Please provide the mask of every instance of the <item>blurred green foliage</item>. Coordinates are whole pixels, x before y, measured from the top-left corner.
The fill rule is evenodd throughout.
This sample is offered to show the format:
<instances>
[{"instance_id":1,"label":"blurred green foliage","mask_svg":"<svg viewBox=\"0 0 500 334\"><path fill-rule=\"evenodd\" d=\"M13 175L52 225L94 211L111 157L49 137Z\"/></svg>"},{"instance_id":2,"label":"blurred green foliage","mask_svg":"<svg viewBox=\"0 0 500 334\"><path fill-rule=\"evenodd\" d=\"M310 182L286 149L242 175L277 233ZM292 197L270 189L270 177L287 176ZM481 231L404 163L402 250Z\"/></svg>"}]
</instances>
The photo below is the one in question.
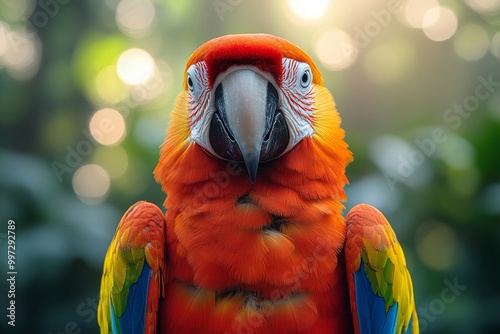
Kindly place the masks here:
<instances>
[{"instance_id":1,"label":"blurred green foliage","mask_svg":"<svg viewBox=\"0 0 500 334\"><path fill-rule=\"evenodd\" d=\"M500 329L500 294L497 283L498 248L500 244L500 131L500 5L498 1L438 1L456 14L457 29L449 39L439 42L405 23L405 11L391 12L392 4L411 5L411 1L330 1L323 16L310 21L297 19L288 6L294 1L236 1L110 0L100 1L40 0L0 1L0 197L1 227L11 218L16 222L17 243L16 256L16 327L7 326L5 311L7 307L5 273L0 288L1 333L98 333L95 314L103 257L122 213L135 201L145 199L161 205L164 197L152 176L175 96L181 89L185 61L196 47L211 38L229 33L266 32L290 39L318 61L327 85L335 97L355 160L347 170L349 180L347 209L360 202L373 203L388 216L404 248L413 278L422 329L430 333L497 333ZM135 47L147 51L156 62L156 83L140 87L123 83L115 71L122 52ZM89 123L96 110L112 108L121 112L127 128L121 143L105 147L93 139ZM100 164L109 175L109 189L104 196L76 196L73 179L76 171L85 164ZM350 36L354 47L341 54L351 63L338 70L332 70L332 54L338 53L339 45L328 43L326 53L318 48L323 35L338 28ZM7 272L5 227L0 228L1 272ZM449 286L458 283L461 288L450 294ZM494 83L486 88L485 79Z\"/></svg>"}]
</instances>

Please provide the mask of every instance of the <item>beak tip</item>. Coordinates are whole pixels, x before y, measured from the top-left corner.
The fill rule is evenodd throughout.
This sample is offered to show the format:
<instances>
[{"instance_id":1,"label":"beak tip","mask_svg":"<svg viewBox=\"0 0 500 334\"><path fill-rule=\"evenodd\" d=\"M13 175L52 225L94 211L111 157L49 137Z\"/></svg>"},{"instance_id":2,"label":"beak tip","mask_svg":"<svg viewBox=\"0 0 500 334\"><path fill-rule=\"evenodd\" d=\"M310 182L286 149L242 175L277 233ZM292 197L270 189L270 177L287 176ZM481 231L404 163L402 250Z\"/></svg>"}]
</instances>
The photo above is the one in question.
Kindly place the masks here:
<instances>
[{"instance_id":1,"label":"beak tip","mask_svg":"<svg viewBox=\"0 0 500 334\"><path fill-rule=\"evenodd\" d=\"M253 184L255 184L256 179L256 175L250 175L250 182Z\"/></svg>"},{"instance_id":2,"label":"beak tip","mask_svg":"<svg viewBox=\"0 0 500 334\"><path fill-rule=\"evenodd\" d=\"M248 175L252 184L255 183L258 170L259 166L259 156L260 150L256 150L255 152L252 150L244 150L245 154L244 152L243 156Z\"/></svg>"},{"instance_id":3,"label":"beak tip","mask_svg":"<svg viewBox=\"0 0 500 334\"><path fill-rule=\"evenodd\" d=\"M257 160L249 161L245 161L246 166L248 175L252 184L254 184L255 183L257 174L259 161L256 159Z\"/></svg>"}]
</instances>

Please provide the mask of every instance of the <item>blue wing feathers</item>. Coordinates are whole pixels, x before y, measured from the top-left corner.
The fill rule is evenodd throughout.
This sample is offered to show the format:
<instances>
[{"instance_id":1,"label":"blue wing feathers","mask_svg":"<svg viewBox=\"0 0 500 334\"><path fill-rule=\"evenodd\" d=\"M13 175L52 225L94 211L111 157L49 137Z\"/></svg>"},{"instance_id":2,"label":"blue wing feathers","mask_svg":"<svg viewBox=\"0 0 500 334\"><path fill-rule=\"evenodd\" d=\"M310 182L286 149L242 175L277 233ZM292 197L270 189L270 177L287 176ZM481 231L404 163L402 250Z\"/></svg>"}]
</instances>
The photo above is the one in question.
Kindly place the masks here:
<instances>
[{"instance_id":1,"label":"blue wing feathers","mask_svg":"<svg viewBox=\"0 0 500 334\"><path fill-rule=\"evenodd\" d=\"M145 260L143 268L137 282L131 285L129 290L126 308L123 314L119 319L121 331L114 333L131 334L143 334L145 329L145 323L147 300L151 269L147 262ZM116 330L113 323L113 330Z\"/></svg>"},{"instance_id":2,"label":"blue wing feathers","mask_svg":"<svg viewBox=\"0 0 500 334\"><path fill-rule=\"evenodd\" d=\"M115 334L121 334L121 330L118 322L116 321L118 320L114 309L113 304L110 299L110 313L111 325L112 333Z\"/></svg>"},{"instance_id":3,"label":"blue wing feathers","mask_svg":"<svg viewBox=\"0 0 500 334\"><path fill-rule=\"evenodd\" d=\"M397 316L398 304L397 302L392 305L386 313L386 305L383 297L377 296L373 291L364 268L365 266L362 260L360 266L360 267L354 274L354 278L356 293L356 303L358 315L360 332L361 334L388 333L392 334L396 332Z\"/></svg>"}]
</instances>

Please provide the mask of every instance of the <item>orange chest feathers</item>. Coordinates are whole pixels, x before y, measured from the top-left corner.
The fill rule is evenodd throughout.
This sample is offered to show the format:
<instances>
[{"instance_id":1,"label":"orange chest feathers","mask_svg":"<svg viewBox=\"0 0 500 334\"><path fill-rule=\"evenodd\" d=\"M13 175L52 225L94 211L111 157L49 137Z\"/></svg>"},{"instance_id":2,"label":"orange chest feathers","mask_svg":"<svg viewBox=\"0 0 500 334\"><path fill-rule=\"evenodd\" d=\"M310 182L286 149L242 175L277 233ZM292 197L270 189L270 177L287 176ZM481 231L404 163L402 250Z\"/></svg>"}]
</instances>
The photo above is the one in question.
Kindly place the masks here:
<instances>
[{"instance_id":1,"label":"orange chest feathers","mask_svg":"<svg viewBox=\"0 0 500 334\"><path fill-rule=\"evenodd\" d=\"M312 149L312 139L307 138L291 152L277 161L262 165L255 184L251 183L240 166L209 157L198 145L190 145L170 170L168 196L165 202L167 209L167 276L165 286L165 297L160 313L162 331L189 333L317 333L334 329L349 333L351 321L345 279L342 249L345 238L345 223L341 215L344 179L334 182L335 174L325 172L329 167L307 157Z\"/></svg>"}]
</instances>

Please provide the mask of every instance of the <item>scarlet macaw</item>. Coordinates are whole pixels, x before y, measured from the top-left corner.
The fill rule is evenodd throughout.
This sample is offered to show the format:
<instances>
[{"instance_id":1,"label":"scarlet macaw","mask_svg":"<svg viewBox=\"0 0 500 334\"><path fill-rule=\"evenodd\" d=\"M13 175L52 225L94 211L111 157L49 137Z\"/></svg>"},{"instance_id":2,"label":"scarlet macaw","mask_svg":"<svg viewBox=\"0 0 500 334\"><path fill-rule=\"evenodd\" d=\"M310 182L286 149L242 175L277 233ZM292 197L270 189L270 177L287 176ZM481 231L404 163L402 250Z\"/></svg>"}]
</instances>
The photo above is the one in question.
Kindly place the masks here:
<instances>
[{"instance_id":1,"label":"scarlet macaw","mask_svg":"<svg viewBox=\"0 0 500 334\"><path fill-rule=\"evenodd\" d=\"M135 203L121 219L105 259L101 287L98 318L102 333L416 333L418 328L412 285L402 249L385 217L377 209L365 204L355 206L344 219L342 212L346 198L343 188L347 181L344 168L352 159L332 96L324 86L321 74L311 58L303 51L286 40L267 34L226 35L199 46L187 62L183 90L177 97L169 128L154 175L168 196L164 203L166 215L154 204L142 202Z\"/></svg>"}]
</instances>

